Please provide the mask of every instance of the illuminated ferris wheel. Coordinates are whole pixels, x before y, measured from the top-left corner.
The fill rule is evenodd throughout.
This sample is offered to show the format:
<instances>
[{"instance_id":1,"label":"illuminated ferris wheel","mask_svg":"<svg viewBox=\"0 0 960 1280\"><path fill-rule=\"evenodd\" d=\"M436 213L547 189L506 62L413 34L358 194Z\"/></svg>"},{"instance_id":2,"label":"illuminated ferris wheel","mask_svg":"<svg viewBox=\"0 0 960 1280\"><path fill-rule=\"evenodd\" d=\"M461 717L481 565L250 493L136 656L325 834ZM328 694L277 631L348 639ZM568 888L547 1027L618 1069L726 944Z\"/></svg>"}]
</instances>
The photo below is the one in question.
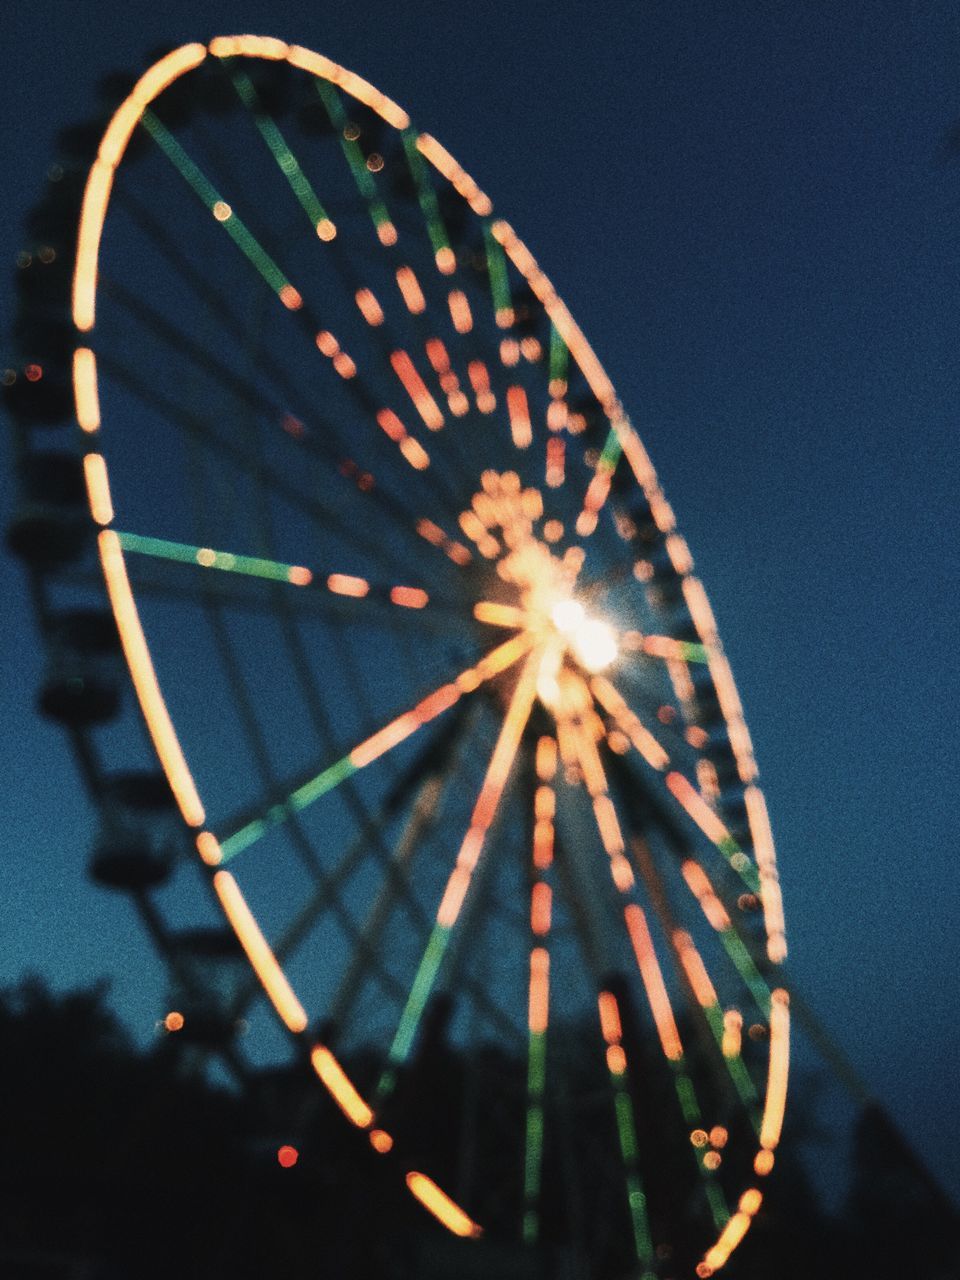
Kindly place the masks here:
<instances>
[{"instance_id":1,"label":"illuminated ferris wheel","mask_svg":"<svg viewBox=\"0 0 960 1280\"><path fill-rule=\"evenodd\" d=\"M427 1210L454 1234L577 1247L599 1275L708 1276L722 1267L757 1213L782 1129L790 1006L778 971L786 950L773 842L742 708L703 586L645 450L591 347L527 247L445 148L370 84L321 55L271 39L243 35L175 49L126 86L108 124L70 131L19 258L18 362L3 374L8 411L17 428L22 499L7 540L27 565L49 658L40 706L66 727L102 819L90 869L99 884L128 892L170 970L178 1033L242 1073L236 1027L265 998L322 1087Z\"/></svg>"}]
</instances>

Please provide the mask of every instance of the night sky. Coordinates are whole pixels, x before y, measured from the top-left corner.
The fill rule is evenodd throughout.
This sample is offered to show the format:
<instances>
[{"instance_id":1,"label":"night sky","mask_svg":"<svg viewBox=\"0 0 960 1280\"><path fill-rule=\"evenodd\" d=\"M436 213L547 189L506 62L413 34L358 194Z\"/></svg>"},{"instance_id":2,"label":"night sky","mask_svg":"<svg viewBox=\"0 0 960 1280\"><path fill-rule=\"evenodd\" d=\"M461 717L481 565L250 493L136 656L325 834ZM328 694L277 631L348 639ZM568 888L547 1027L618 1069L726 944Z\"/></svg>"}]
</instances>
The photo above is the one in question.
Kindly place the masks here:
<instances>
[{"instance_id":1,"label":"night sky","mask_svg":"<svg viewBox=\"0 0 960 1280\"><path fill-rule=\"evenodd\" d=\"M957 445L960 224L960 15L953 3L636 3L324 3L63 3L14 1L5 15L0 82L3 240L11 272L24 214L37 197L60 128L92 115L97 79L112 70L138 71L153 47L243 30L280 36L326 53L383 88L456 155L532 248L597 350L646 444L707 586L747 713L778 845L795 985L952 1194L960 1195L958 1090L957 761L956 595L960 472ZM60 734L33 711L41 654L20 567L7 556L0 564L4 776L7 780L0 905L0 982L38 971L60 989L109 975L117 1008L141 1040L161 1010L162 976L126 903L89 888L83 872L94 816ZM3 317L11 315L10 271L3 271ZM13 501L9 462L2 477L4 512Z\"/></svg>"}]
</instances>

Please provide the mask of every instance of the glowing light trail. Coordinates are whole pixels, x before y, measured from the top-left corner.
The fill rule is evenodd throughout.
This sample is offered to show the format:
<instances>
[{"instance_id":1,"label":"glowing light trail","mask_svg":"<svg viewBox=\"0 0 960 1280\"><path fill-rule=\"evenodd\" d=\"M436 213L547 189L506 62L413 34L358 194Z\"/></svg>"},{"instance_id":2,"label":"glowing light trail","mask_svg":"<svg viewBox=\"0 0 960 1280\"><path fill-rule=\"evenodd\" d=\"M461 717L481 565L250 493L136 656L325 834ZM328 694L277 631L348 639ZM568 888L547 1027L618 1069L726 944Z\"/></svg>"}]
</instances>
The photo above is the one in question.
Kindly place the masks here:
<instances>
[{"instance_id":1,"label":"glowing light trail","mask_svg":"<svg viewBox=\"0 0 960 1280\"><path fill-rule=\"evenodd\" d=\"M268 832L333 789L354 773L370 764L455 704L464 693L470 692L520 659L534 642L529 636L521 635L507 641L489 652L473 667L468 668L451 682L440 687L421 701L411 710L393 720L359 744L350 752L290 792L283 800L271 805L264 814L244 823L220 841L220 860L226 863Z\"/></svg>"}]
</instances>

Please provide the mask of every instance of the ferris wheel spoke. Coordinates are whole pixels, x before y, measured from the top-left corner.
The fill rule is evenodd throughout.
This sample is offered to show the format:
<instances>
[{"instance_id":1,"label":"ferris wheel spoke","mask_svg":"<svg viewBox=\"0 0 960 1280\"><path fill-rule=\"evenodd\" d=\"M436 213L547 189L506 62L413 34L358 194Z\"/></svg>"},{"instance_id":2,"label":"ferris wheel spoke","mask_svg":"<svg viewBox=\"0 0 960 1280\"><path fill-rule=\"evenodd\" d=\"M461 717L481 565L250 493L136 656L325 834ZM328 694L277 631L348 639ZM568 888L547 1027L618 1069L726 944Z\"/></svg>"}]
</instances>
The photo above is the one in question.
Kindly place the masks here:
<instances>
[{"instance_id":1,"label":"ferris wheel spoke","mask_svg":"<svg viewBox=\"0 0 960 1280\"><path fill-rule=\"evenodd\" d=\"M264 483L281 499L308 517L315 525L376 562L385 564L395 572L405 573L405 567L385 540L373 541L361 532L356 521L349 523L335 511L313 499L285 480L278 470L262 460L251 455L240 445L217 430L207 418L176 402L128 368L102 356L101 364L117 382L132 392L149 407L162 413L164 417L215 454L221 462L226 459L242 473L257 483ZM408 527L416 533L425 522L411 518Z\"/></svg>"},{"instance_id":2,"label":"ferris wheel spoke","mask_svg":"<svg viewBox=\"0 0 960 1280\"><path fill-rule=\"evenodd\" d=\"M317 236L325 242L336 237L336 228L309 180L301 164L290 148L275 119L265 108L251 79L233 57L226 55L220 59L230 78L239 98L254 123L291 191L305 212Z\"/></svg>"},{"instance_id":3,"label":"ferris wheel spoke","mask_svg":"<svg viewBox=\"0 0 960 1280\"><path fill-rule=\"evenodd\" d=\"M181 329L167 320L148 303L120 285L107 279L102 282L104 291L151 330L153 334L213 379L232 399L239 398L247 407L265 415L306 451L330 466L330 476L336 475L346 484L353 484L352 474L369 475L344 455L322 442L337 436L330 424L317 420L315 409L311 410L305 422L287 412L280 403L264 394L255 384L244 378L183 333ZM364 398L365 418L376 422L385 435L395 443L406 463L419 473L430 468L430 456L416 438L409 433L393 410L376 408L374 401ZM371 482L364 491L368 499L407 533L417 525L417 517L394 494ZM444 485L438 495L447 508L456 509L456 498Z\"/></svg>"},{"instance_id":4,"label":"ferris wheel spoke","mask_svg":"<svg viewBox=\"0 0 960 1280\"><path fill-rule=\"evenodd\" d=\"M316 345L323 351L325 342L330 344L327 353L350 391L372 419L380 410L355 379L356 365L340 349L338 341L323 329L313 324L304 309L304 298L249 228L200 169L175 137L150 110L146 109L141 118L141 123L184 179L230 236L264 281L273 291L287 310L301 313L301 318L315 334ZM394 370L428 427L442 425L442 415L410 361L408 354L401 351L390 357ZM407 453L416 457L418 465L428 461L422 450L418 454L409 446Z\"/></svg>"},{"instance_id":5,"label":"ferris wheel spoke","mask_svg":"<svg viewBox=\"0 0 960 1280\"><path fill-rule=\"evenodd\" d=\"M381 614L388 612L395 618L397 610L418 615L429 608L430 615L445 616L449 622L467 622L467 618L453 606L435 602L424 588L408 585L378 586L359 576L337 572L325 573L297 564L293 564L122 531L116 531L120 544L125 551L153 559L231 574L323 592L356 604L363 602Z\"/></svg>"},{"instance_id":6,"label":"ferris wheel spoke","mask_svg":"<svg viewBox=\"0 0 960 1280\"><path fill-rule=\"evenodd\" d=\"M524 1199L522 1232L525 1243L535 1244L540 1234L540 1207L544 1146L547 1035L550 1009L550 934L552 919L552 889L549 872L553 859L555 793L553 785L557 761L556 739L549 735L541 735L535 748L534 767L537 785L535 789L530 857L531 865L527 1067L524 1157Z\"/></svg>"},{"instance_id":7,"label":"ferris wheel spoke","mask_svg":"<svg viewBox=\"0 0 960 1280\"><path fill-rule=\"evenodd\" d=\"M534 701L539 654L528 655L513 692L470 822L442 896L433 927L387 1056L387 1064L377 1086L377 1108L382 1104L394 1088L397 1070L408 1058L423 1014L436 981L491 826L495 820Z\"/></svg>"},{"instance_id":8,"label":"ferris wheel spoke","mask_svg":"<svg viewBox=\"0 0 960 1280\"><path fill-rule=\"evenodd\" d=\"M459 699L519 661L530 648L534 641L522 634L507 641L488 652L475 664L419 701L414 707L391 720L337 761L318 772L312 770L300 775L296 781L286 784L254 807L218 824L224 835L220 840L205 831L206 860L215 865L228 861L260 839L271 829L284 823L289 815L302 810L358 772L383 756L454 705Z\"/></svg>"}]
</instances>

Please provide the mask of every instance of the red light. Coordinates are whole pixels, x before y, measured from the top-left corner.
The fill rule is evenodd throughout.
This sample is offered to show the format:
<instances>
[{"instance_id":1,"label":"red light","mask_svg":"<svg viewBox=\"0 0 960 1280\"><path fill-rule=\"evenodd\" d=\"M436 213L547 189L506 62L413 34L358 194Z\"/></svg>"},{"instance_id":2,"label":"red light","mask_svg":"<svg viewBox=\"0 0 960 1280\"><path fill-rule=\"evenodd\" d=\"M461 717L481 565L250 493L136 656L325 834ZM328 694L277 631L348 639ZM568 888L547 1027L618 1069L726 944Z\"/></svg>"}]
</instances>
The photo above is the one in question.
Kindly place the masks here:
<instances>
[{"instance_id":1,"label":"red light","mask_svg":"<svg viewBox=\"0 0 960 1280\"><path fill-rule=\"evenodd\" d=\"M33 382L37 382L42 378L43 374L42 366L35 364L30 364L25 367L24 373L28 381Z\"/></svg>"},{"instance_id":2,"label":"red light","mask_svg":"<svg viewBox=\"0 0 960 1280\"><path fill-rule=\"evenodd\" d=\"M280 1146L277 1151L277 1159L282 1168L291 1168L298 1162L299 1156L298 1150L293 1146L284 1144Z\"/></svg>"}]
</instances>

